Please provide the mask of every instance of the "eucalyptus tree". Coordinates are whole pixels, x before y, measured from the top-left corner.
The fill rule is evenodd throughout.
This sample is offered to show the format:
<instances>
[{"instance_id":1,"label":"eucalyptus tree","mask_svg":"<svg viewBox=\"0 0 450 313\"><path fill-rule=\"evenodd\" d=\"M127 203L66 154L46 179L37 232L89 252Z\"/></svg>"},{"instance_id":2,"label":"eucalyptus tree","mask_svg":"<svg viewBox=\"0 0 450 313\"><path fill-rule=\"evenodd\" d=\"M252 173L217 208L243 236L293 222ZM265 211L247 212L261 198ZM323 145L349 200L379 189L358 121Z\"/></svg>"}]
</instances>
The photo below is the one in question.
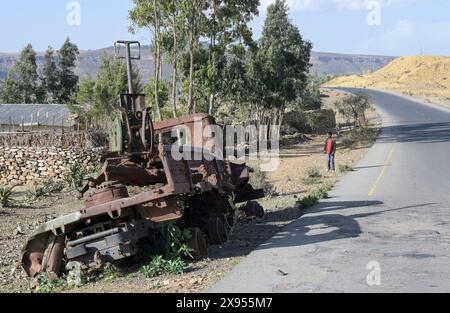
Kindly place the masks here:
<instances>
[{"instance_id":1,"label":"eucalyptus tree","mask_svg":"<svg viewBox=\"0 0 450 313\"><path fill-rule=\"evenodd\" d=\"M45 53L44 60L44 64L42 68L41 78L41 82L45 95L45 102L50 103L54 103L58 100L58 96L60 88L60 80L58 67L57 63L55 59L55 53L53 49L49 46Z\"/></svg>"},{"instance_id":2,"label":"eucalyptus tree","mask_svg":"<svg viewBox=\"0 0 450 313\"><path fill-rule=\"evenodd\" d=\"M215 103L216 99L224 90L222 82L222 75L226 65L230 51L236 45L244 44L248 46L254 46L251 29L250 31L248 24L258 12L259 0L208 0L208 6L206 12L207 19L205 36L209 38L208 86L209 92L209 113L213 114L215 110Z\"/></svg>"},{"instance_id":3,"label":"eucalyptus tree","mask_svg":"<svg viewBox=\"0 0 450 313\"><path fill-rule=\"evenodd\" d=\"M196 110L194 99L194 78L195 56L195 51L199 45L199 40L204 30L206 19L204 11L207 7L207 0L181 0L179 2L181 6L183 23L183 27L185 30L187 37L187 42L189 57L189 76L188 80L189 84L188 91L188 97L187 104L189 113L194 113Z\"/></svg>"},{"instance_id":4,"label":"eucalyptus tree","mask_svg":"<svg viewBox=\"0 0 450 313\"><path fill-rule=\"evenodd\" d=\"M19 101L22 103L35 103L42 102L43 99L40 96L39 75L38 77L36 58L36 53L30 43L21 51L20 57L17 63L14 68L14 78L16 82L17 87L20 92Z\"/></svg>"},{"instance_id":5,"label":"eucalyptus tree","mask_svg":"<svg viewBox=\"0 0 450 313\"><path fill-rule=\"evenodd\" d=\"M290 22L288 15L288 10L284 0L276 0L275 3L269 6L267 12L267 16L264 24L262 36L259 42L259 47L252 66L252 73L253 79L258 87L261 101L259 109L260 119L265 118L268 122L276 124L281 124L283 116L286 106L301 97L303 89L305 88L308 80L308 73L311 65L310 60L312 45L309 41L303 40L298 28Z\"/></svg>"},{"instance_id":6,"label":"eucalyptus tree","mask_svg":"<svg viewBox=\"0 0 450 313\"><path fill-rule=\"evenodd\" d=\"M159 86L161 69L162 51L162 35L164 24L163 12L164 4L169 0L133 0L134 6L129 12L129 18L132 23L130 30L131 32L135 32L136 28L146 28L152 33L152 44L154 52L155 66L154 79L153 77L154 87L154 102L159 120L163 119L162 118L159 97Z\"/></svg>"},{"instance_id":7,"label":"eucalyptus tree","mask_svg":"<svg viewBox=\"0 0 450 313\"><path fill-rule=\"evenodd\" d=\"M77 46L71 42L68 37L58 52L58 81L59 85L58 90L58 103L68 103L72 101L76 93L79 78L77 74L75 73L77 58L79 54L79 50Z\"/></svg>"},{"instance_id":8,"label":"eucalyptus tree","mask_svg":"<svg viewBox=\"0 0 450 313\"><path fill-rule=\"evenodd\" d=\"M178 67L180 55L185 45L184 35L186 30L183 27L183 19L182 10L177 0L169 0L165 2L164 9L164 15L167 20L167 40L163 40L164 47L169 57L169 59L172 64L172 90L171 92L173 117L177 117L177 104L178 96L177 98L178 86Z\"/></svg>"}]
</instances>

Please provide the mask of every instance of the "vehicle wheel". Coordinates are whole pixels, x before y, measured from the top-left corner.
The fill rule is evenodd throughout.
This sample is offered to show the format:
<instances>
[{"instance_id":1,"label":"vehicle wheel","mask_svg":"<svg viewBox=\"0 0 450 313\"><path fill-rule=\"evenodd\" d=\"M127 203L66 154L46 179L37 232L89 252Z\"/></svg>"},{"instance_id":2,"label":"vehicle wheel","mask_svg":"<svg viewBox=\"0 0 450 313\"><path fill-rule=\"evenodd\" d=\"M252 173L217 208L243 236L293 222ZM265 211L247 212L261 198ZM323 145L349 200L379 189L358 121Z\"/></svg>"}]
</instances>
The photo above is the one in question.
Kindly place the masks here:
<instances>
[{"instance_id":1,"label":"vehicle wheel","mask_svg":"<svg viewBox=\"0 0 450 313\"><path fill-rule=\"evenodd\" d=\"M215 245L219 245L223 244L228 240L231 229L229 225L225 216L211 216L208 222L208 236L211 244Z\"/></svg>"},{"instance_id":2,"label":"vehicle wheel","mask_svg":"<svg viewBox=\"0 0 450 313\"><path fill-rule=\"evenodd\" d=\"M189 229L192 237L188 240L187 241L187 245L194 251L190 252L195 260L200 260L206 258L208 255L208 243L206 235L198 228L193 228Z\"/></svg>"},{"instance_id":3,"label":"vehicle wheel","mask_svg":"<svg viewBox=\"0 0 450 313\"><path fill-rule=\"evenodd\" d=\"M244 210L247 217L254 217L263 218L265 214L264 209L258 202L254 201L249 201L251 202L248 202Z\"/></svg>"}]
</instances>

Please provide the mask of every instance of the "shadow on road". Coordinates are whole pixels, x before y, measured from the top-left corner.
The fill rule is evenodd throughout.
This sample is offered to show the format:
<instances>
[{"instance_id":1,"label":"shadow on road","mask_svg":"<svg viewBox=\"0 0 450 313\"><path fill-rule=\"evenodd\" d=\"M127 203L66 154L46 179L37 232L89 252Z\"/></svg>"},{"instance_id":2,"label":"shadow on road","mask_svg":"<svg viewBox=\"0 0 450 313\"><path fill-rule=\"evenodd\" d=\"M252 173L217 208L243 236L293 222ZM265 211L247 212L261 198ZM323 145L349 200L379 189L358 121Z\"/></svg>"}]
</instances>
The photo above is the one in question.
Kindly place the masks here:
<instances>
[{"instance_id":1,"label":"shadow on road","mask_svg":"<svg viewBox=\"0 0 450 313\"><path fill-rule=\"evenodd\" d=\"M243 221L237 224L229 242L222 246L211 247L210 258L215 259L246 256L256 249L267 249L286 246L298 246L326 241L357 237L362 233L358 220L359 219L394 211L403 210L415 207L434 205L430 203L386 210L379 209L385 204L380 201L335 201L331 198L317 205L303 216L304 212L297 208L290 207L280 211L268 212L262 221L252 220ZM368 213L351 215L344 214L351 208L367 208ZM289 236L293 240L285 240ZM287 224L294 219L293 223ZM285 226L286 232L282 231Z\"/></svg>"},{"instance_id":2,"label":"shadow on road","mask_svg":"<svg viewBox=\"0 0 450 313\"><path fill-rule=\"evenodd\" d=\"M450 142L450 123L441 122L443 123L431 123L415 124L383 127L382 131L379 138L379 143L406 142L429 143L437 143Z\"/></svg>"},{"instance_id":3,"label":"shadow on road","mask_svg":"<svg viewBox=\"0 0 450 313\"><path fill-rule=\"evenodd\" d=\"M312 212L293 223L283 232L279 233L272 239L261 245L257 250L276 248L282 247L299 246L348 238L355 238L361 235L362 231L358 220L369 217L402 210L433 205L435 203L429 203L414 205L391 209L383 210L379 209L383 202L377 201L354 201L352 202L324 202L319 204ZM347 215L335 213L333 214L322 214L325 213L345 210L358 207L356 208L369 207L375 207L379 210L359 214Z\"/></svg>"}]
</instances>

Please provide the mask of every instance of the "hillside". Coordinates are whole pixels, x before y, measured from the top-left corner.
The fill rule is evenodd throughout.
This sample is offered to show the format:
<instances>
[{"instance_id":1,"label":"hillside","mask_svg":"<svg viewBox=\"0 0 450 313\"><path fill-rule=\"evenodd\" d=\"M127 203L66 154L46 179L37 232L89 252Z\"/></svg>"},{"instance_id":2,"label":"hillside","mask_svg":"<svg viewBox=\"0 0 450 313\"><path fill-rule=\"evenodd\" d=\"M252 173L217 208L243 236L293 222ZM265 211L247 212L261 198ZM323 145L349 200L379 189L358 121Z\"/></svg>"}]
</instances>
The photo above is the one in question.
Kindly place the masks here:
<instances>
[{"instance_id":1,"label":"hillside","mask_svg":"<svg viewBox=\"0 0 450 313\"><path fill-rule=\"evenodd\" d=\"M337 76L342 75L361 74L370 71L376 70L391 62L394 57L357 55L353 55L330 53L313 52L311 60L313 66L310 73L317 75L328 75ZM85 51L81 52L77 62L79 62L77 71L81 78L87 75L95 76L98 70L103 52L113 56L115 50L111 47L102 49ZM146 79L151 76L154 70L153 56L149 52L148 47L143 47L142 52L142 60L138 63L141 70L142 77ZM18 53L0 53L0 80L5 78L8 70L16 61L18 57ZM172 71L170 65L165 64L163 70L165 76L168 77ZM37 61L40 66L44 60L42 51L37 56Z\"/></svg>"},{"instance_id":2,"label":"hillside","mask_svg":"<svg viewBox=\"0 0 450 313\"><path fill-rule=\"evenodd\" d=\"M368 75L340 77L328 82L326 86L333 87L374 88L399 92L404 94L417 96L431 100L437 99L445 102L450 100L450 57L440 56L410 56L406 57L401 57L396 59L386 66L375 72Z\"/></svg>"},{"instance_id":3,"label":"hillside","mask_svg":"<svg viewBox=\"0 0 450 313\"><path fill-rule=\"evenodd\" d=\"M342 54L318 52L313 52L311 59L313 66L311 70L311 74L323 75L325 74L334 76L347 75L359 75L364 73L376 71L395 59L395 57L385 56L364 55Z\"/></svg>"}]
</instances>

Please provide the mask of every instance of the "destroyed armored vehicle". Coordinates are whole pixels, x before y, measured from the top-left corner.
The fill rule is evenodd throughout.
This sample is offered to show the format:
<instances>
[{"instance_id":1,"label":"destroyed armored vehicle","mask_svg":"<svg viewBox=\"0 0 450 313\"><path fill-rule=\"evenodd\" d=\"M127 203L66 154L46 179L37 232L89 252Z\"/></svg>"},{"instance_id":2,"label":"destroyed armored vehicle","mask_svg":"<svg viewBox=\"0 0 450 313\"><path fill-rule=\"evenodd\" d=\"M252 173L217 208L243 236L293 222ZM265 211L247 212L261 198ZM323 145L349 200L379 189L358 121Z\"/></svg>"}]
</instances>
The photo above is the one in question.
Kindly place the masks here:
<instances>
[{"instance_id":1,"label":"destroyed armored vehicle","mask_svg":"<svg viewBox=\"0 0 450 313\"><path fill-rule=\"evenodd\" d=\"M188 244L195 259L207 256L208 245L222 244L227 241L235 221L236 204L246 203L245 210L247 215L263 217L263 208L253 200L264 197L264 190L255 190L249 183L251 169L244 164L238 164L216 158L214 151L220 147L215 147L213 139L205 135L205 130L216 122L208 114L196 114L154 123L144 95L132 93L130 46L137 42L117 42L117 46L122 45L126 46L129 81L129 93L120 95L122 117L117 119L110 135L110 153L105 157L103 169L79 191L85 196L85 207L81 210L50 221L40 226L26 244L22 253L21 264L28 276L34 277L43 272L56 277L62 274L64 263L75 262L85 268L101 268L107 264L136 255L144 247L152 246L157 247L164 246L167 222L175 221L182 230L189 229L191 234ZM128 186L142 187L143 192L130 196ZM183 146L178 143L184 141ZM177 158L180 153L183 157Z\"/></svg>"}]
</instances>

